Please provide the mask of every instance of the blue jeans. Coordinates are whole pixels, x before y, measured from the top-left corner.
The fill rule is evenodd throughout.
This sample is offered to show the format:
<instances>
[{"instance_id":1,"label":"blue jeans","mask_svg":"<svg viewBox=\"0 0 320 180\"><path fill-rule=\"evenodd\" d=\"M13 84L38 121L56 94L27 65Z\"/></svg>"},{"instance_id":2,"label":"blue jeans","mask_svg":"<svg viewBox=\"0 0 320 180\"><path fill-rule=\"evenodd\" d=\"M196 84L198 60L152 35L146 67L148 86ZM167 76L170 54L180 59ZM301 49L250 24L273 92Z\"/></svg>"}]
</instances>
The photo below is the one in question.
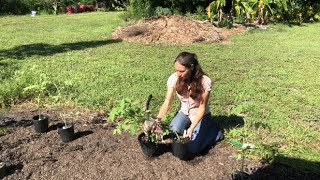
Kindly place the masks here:
<instances>
[{"instance_id":1,"label":"blue jeans","mask_svg":"<svg viewBox=\"0 0 320 180\"><path fill-rule=\"evenodd\" d=\"M198 153L202 151L207 147L212 144L214 144L219 131L219 129L218 125L214 122L212 118L211 113L207 113L209 114L204 115L194 129L193 132L191 141L187 142L188 151L192 153ZM180 134L183 134L184 130L185 130L191 125L191 121L188 116L187 116L183 113L179 111L173 119L170 124L170 126L171 130Z\"/></svg>"}]
</instances>

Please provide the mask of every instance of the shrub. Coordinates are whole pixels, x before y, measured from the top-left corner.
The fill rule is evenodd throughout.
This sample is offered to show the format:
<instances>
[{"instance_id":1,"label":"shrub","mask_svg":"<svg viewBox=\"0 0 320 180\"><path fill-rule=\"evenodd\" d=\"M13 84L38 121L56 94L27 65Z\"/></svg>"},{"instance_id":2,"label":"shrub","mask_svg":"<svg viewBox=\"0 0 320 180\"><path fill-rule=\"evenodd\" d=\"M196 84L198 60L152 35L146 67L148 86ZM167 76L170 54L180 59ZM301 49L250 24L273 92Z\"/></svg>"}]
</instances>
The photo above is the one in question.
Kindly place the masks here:
<instances>
[{"instance_id":1,"label":"shrub","mask_svg":"<svg viewBox=\"0 0 320 180\"><path fill-rule=\"evenodd\" d=\"M0 0L0 14L5 15L5 14L10 15L22 15L30 12L28 7L23 1L19 0Z\"/></svg>"},{"instance_id":2,"label":"shrub","mask_svg":"<svg viewBox=\"0 0 320 180\"><path fill-rule=\"evenodd\" d=\"M131 18L136 19L138 19L146 17L151 17L149 16L153 15L153 11L152 4L150 0L129 0L129 3L128 10Z\"/></svg>"},{"instance_id":3,"label":"shrub","mask_svg":"<svg viewBox=\"0 0 320 180\"><path fill-rule=\"evenodd\" d=\"M172 13L170 9L168 8L164 8L160 6L156 7L156 8L154 12L155 17L156 16L165 15L171 15Z\"/></svg>"},{"instance_id":4,"label":"shrub","mask_svg":"<svg viewBox=\"0 0 320 180\"><path fill-rule=\"evenodd\" d=\"M116 121L116 127L113 132L115 134L120 134L124 131L128 132L132 135L136 134L136 132L141 130L142 128L142 124L145 120L145 113L143 109L139 106L140 102L136 101L135 102L130 99L126 98L121 100L120 100L117 105L118 106L113 107L110 113L109 112L108 122L111 123L115 123Z\"/></svg>"}]
</instances>

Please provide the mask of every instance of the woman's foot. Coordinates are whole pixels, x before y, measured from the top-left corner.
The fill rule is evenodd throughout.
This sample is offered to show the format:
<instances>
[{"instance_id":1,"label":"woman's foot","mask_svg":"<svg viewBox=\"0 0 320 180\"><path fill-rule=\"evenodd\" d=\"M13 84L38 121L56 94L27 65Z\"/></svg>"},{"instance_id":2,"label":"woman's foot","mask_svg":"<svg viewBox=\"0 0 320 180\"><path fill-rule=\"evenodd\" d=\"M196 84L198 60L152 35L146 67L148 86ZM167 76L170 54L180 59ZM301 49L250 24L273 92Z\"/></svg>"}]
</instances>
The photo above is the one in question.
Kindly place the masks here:
<instances>
[{"instance_id":1,"label":"woman's foot","mask_svg":"<svg viewBox=\"0 0 320 180\"><path fill-rule=\"evenodd\" d=\"M224 135L222 131L220 129L219 131L216 138L216 142L219 142L223 140L224 139Z\"/></svg>"}]
</instances>

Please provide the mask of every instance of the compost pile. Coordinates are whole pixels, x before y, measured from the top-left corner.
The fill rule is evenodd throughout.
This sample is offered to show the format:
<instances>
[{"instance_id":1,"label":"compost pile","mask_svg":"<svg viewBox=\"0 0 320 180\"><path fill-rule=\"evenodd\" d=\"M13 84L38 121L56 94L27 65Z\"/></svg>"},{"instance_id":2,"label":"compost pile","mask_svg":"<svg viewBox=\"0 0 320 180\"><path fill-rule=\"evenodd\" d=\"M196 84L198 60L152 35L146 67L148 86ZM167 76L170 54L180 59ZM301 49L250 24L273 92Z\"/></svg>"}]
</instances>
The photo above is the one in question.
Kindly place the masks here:
<instances>
[{"instance_id":1,"label":"compost pile","mask_svg":"<svg viewBox=\"0 0 320 180\"><path fill-rule=\"evenodd\" d=\"M204 22L193 20L190 18L184 16L174 15L169 16L161 16L153 17L145 19L139 21L135 24L123 27L118 27L112 35L112 39L118 39L125 40L131 42L158 43L156 44L178 44L205 43L216 43L228 41L229 37L232 35L240 33L245 31L245 27L241 26L240 25L230 29L217 28L208 22Z\"/></svg>"},{"instance_id":2,"label":"compost pile","mask_svg":"<svg viewBox=\"0 0 320 180\"><path fill-rule=\"evenodd\" d=\"M0 161L6 163L6 174L3 179L97 179L101 180L108 179L230 179L232 173L240 169L241 161L235 157L240 153L239 150L233 147L228 142L223 141L204 152L186 161L178 159L169 152L165 152L155 157L147 157L143 154L136 136L131 136L125 133L119 136L111 134L114 127L112 124L106 125L107 112L103 111L94 111L76 108L47 107L43 113L49 116L49 128L47 132L43 133L36 133L31 118L38 113L35 105L28 103L13 107L9 112L0 112L0 126L6 127L7 131L5 135L0 136ZM289 176L292 179L304 179L304 175L286 167L263 165L252 160L245 159L245 167L252 170L256 169L252 176L252 179L284 179ZM75 137L73 141L66 143L62 142L57 132L57 124L62 123L58 115L63 111L72 112L77 115L74 120Z\"/></svg>"}]
</instances>

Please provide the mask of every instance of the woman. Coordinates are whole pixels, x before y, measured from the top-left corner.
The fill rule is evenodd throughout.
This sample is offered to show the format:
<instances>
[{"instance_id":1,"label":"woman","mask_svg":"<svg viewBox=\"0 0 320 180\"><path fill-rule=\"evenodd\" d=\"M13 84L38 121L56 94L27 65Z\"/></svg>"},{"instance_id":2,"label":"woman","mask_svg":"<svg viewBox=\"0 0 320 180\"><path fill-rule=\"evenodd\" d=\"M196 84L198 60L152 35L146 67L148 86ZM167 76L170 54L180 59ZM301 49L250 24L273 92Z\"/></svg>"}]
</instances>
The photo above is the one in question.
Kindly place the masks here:
<instances>
[{"instance_id":1,"label":"woman","mask_svg":"<svg viewBox=\"0 0 320 180\"><path fill-rule=\"evenodd\" d=\"M214 122L211 115L208 103L208 101L211 89L211 79L204 73L199 64L195 54L187 52L182 52L175 58L174 64L176 71L169 78L167 82L167 87L168 87L164 103L162 105L157 116L157 119L161 119L168 111L172 103L175 92L180 100L180 109L170 124L171 130L175 131L180 134L183 134L186 129L186 136L190 138L190 140L187 145L189 153L198 153L205 149L208 146L223 138L222 133Z\"/></svg>"}]
</instances>

